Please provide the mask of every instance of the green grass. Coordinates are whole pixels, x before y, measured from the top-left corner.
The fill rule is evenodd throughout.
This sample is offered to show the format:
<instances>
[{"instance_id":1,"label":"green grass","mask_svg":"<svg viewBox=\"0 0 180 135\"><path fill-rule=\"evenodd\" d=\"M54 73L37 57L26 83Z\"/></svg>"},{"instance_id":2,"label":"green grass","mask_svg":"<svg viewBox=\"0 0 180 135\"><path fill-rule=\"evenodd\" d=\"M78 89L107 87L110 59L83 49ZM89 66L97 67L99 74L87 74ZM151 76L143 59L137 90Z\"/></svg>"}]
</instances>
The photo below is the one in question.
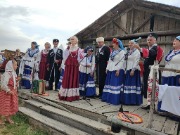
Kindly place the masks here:
<instances>
[{"instance_id":1,"label":"green grass","mask_svg":"<svg viewBox=\"0 0 180 135\"><path fill-rule=\"evenodd\" d=\"M25 116L20 114L16 114L16 115L12 117L12 118L15 123L16 124L5 124L4 128L1 130L0 135L48 135L48 133L42 131L37 129L35 129L28 124L28 117Z\"/></svg>"}]
</instances>

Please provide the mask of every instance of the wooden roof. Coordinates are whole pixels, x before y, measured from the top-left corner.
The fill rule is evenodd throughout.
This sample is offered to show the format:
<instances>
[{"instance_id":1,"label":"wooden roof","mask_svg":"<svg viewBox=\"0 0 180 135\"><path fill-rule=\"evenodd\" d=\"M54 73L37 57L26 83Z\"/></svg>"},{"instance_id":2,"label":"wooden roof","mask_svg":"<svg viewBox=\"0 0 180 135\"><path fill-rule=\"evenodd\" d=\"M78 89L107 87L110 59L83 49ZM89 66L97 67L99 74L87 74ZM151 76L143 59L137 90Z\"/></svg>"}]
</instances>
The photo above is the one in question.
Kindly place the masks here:
<instances>
[{"instance_id":1,"label":"wooden roof","mask_svg":"<svg viewBox=\"0 0 180 135\"><path fill-rule=\"evenodd\" d=\"M76 34L75 34L79 39L83 39L83 37L91 33L93 33L97 31L104 26L109 22L116 17L117 17L125 12L127 12L132 9L142 10L145 11L158 15L165 16L170 18L174 18L180 20L180 8L178 7L167 5L159 3L152 2L143 0L124 0L118 4L110 10L108 11L103 15L91 24Z\"/></svg>"}]
</instances>

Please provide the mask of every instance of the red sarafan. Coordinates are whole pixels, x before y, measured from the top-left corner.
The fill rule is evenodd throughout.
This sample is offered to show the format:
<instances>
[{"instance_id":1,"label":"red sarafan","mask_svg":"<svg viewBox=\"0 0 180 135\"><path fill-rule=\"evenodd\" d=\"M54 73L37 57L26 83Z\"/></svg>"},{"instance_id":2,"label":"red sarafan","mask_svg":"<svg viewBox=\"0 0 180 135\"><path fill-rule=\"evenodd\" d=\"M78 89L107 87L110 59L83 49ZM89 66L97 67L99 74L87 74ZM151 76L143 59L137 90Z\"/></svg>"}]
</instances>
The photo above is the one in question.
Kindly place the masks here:
<instances>
[{"instance_id":1,"label":"red sarafan","mask_svg":"<svg viewBox=\"0 0 180 135\"><path fill-rule=\"evenodd\" d=\"M12 78L10 71L9 74L11 77L8 82L8 83L7 87L8 86L10 90L13 94L8 94L5 90L4 91L2 87L2 90L0 92L0 115L5 116L10 116L15 114L18 110L18 102L17 89L14 89L14 85L13 76Z\"/></svg>"}]
</instances>

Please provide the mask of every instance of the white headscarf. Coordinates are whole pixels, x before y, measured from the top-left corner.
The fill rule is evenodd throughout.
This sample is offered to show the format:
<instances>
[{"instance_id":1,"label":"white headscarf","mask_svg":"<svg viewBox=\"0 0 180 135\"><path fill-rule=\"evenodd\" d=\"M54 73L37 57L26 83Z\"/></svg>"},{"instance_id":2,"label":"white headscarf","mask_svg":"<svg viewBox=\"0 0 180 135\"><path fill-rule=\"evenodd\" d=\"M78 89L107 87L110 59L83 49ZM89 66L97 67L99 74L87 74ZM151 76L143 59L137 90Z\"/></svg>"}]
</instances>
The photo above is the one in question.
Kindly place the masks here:
<instances>
[{"instance_id":1,"label":"white headscarf","mask_svg":"<svg viewBox=\"0 0 180 135\"><path fill-rule=\"evenodd\" d=\"M11 72L12 74L14 85L14 90L16 87L16 79L17 75L13 67L13 63L11 59L9 62L8 60L8 64L7 62L5 69L5 73Z\"/></svg>"}]
</instances>

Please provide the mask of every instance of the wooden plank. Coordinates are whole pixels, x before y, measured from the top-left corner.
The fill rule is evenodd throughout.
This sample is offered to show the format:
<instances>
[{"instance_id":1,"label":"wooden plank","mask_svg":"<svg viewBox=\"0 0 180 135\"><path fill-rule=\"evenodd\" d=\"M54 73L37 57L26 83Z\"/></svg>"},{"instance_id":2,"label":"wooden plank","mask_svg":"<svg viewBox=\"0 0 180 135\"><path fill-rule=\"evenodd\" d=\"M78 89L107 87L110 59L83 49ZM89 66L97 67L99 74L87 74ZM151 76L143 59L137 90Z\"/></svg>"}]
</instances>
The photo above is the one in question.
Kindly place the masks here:
<instances>
[{"instance_id":1,"label":"wooden plank","mask_svg":"<svg viewBox=\"0 0 180 135\"><path fill-rule=\"evenodd\" d=\"M180 123L176 123L175 131L173 135L180 135L180 131L178 131L178 127ZM179 132L179 133L178 134L178 132Z\"/></svg>"},{"instance_id":2,"label":"wooden plank","mask_svg":"<svg viewBox=\"0 0 180 135\"><path fill-rule=\"evenodd\" d=\"M169 30L169 24L170 18L164 17L164 21L163 19L164 23L164 30Z\"/></svg>"},{"instance_id":3,"label":"wooden plank","mask_svg":"<svg viewBox=\"0 0 180 135\"><path fill-rule=\"evenodd\" d=\"M164 124L165 121L161 121L155 120L152 122L152 126L151 129L156 131L161 132L163 128Z\"/></svg>"},{"instance_id":4,"label":"wooden plank","mask_svg":"<svg viewBox=\"0 0 180 135\"><path fill-rule=\"evenodd\" d=\"M152 9L144 7L138 6L134 6L135 9L141 11L143 10L144 11L152 13L163 16L168 17L174 19L175 18L179 20L180 20L180 15L175 14L171 13L166 14L168 13L166 12L154 9Z\"/></svg>"},{"instance_id":5,"label":"wooden plank","mask_svg":"<svg viewBox=\"0 0 180 135\"><path fill-rule=\"evenodd\" d=\"M139 23L138 27L132 32L135 33L138 31L144 26L148 23L151 17L149 17L140 24Z\"/></svg>"},{"instance_id":6,"label":"wooden plank","mask_svg":"<svg viewBox=\"0 0 180 135\"><path fill-rule=\"evenodd\" d=\"M177 126L177 122L173 121L174 120L167 119L165 122L164 126L162 130L163 133L170 134L171 135L175 133L176 131L175 130Z\"/></svg>"},{"instance_id":7,"label":"wooden plank","mask_svg":"<svg viewBox=\"0 0 180 135\"><path fill-rule=\"evenodd\" d=\"M126 29L128 32L129 34L130 32L130 28L132 17L132 10L128 12L127 15L126 28Z\"/></svg>"},{"instance_id":8,"label":"wooden plank","mask_svg":"<svg viewBox=\"0 0 180 135\"><path fill-rule=\"evenodd\" d=\"M120 29L121 29L127 34L128 34L127 30L117 23L118 22L112 21L114 25ZM112 35L113 35L113 34L112 33Z\"/></svg>"},{"instance_id":9,"label":"wooden plank","mask_svg":"<svg viewBox=\"0 0 180 135\"><path fill-rule=\"evenodd\" d=\"M176 24L175 28L178 29L180 29L180 20L175 20L175 24Z\"/></svg>"},{"instance_id":10,"label":"wooden plank","mask_svg":"<svg viewBox=\"0 0 180 135\"><path fill-rule=\"evenodd\" d=\"M120 23L123 28L126 28L127 20L127 13L125 13L125 14L121 16L121 22Z\"/></svg>"},{"instance_id":11,"label":"wooden plank","mask_svg":"<svg viewBox=\"0 0 180 135\"><path fill-rule=\"evenodd\" d=\"M134 10L131 10L131 17L130 30L130 31L128 32L133 33L134 25Z\"/></svg>"},{"instance_id":12,"label":"wooden plank","mask_svg":"<svg viewBox=\"0 0 180 135\"><path fill-rule=\"evenodd\" d=\"M169 30L175 30L176 28L176 20L174 19L170 19L169 22Z\"/></svg>"}]
</instances>

